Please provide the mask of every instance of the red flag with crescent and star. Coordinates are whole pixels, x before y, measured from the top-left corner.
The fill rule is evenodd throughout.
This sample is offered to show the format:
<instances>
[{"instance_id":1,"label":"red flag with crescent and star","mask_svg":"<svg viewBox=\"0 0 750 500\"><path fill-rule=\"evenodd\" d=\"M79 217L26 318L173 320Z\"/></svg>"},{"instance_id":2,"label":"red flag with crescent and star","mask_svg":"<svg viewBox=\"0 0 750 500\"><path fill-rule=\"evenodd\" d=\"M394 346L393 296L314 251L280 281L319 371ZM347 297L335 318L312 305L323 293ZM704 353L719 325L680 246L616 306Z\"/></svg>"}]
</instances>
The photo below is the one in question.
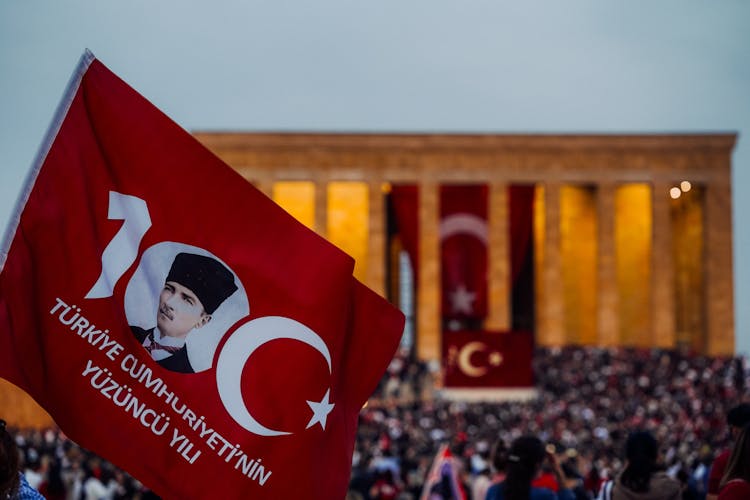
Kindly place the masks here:
<instances>
[{"instance_id":1,"label":"red flag with crescent and star","mask_svg":"<svg viewBox=\"0 0 750 500\"><path fill-rule=\"evenodd\" d=\"M71 438L119 466L165 498L343 498L347 489L359 410L377 384L396 348L403 329L403 314L353 278L353 259L289 216L87 52L83 56L32 169L4 240L0 260L0 375L29 393Z\"/></svg>"},{"instance_id":2,"label":"red flag with crescent and star","mask_svg":"<svg viewBox=\"0 0 750 500\"><path fill-rule=\"evenodd\" d=\"M530 389L534 386L533 364L533 337L530 332L518 331L501 332L477 331L443 332L442 345L442 356L444 367L444 385L449 388L483 388Z\"/></svg>"},{"instance_id":3,"label":"red flag with crescent and star","mask_svg":"<svg viewBox=\"0 0 750 500\"><path fill-rule=\"evenodd\" d=\"M481 322L487 315L487 245L488 237L487 214L487 185L445 185L440 187L440 220L442 303L442 315L449 329L456 329L462 326L468 326L473 322Z\"/></svg>"}]
</instances>

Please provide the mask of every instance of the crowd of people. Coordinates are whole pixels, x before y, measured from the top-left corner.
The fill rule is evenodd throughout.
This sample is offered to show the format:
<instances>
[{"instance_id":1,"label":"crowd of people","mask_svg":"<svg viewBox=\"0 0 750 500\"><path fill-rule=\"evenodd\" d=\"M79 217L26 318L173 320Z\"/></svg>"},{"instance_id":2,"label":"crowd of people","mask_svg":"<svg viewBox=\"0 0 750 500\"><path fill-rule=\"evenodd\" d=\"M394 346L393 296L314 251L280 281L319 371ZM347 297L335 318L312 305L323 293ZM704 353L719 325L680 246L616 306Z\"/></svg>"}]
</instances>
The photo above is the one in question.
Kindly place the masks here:
<instances>
[{"instance_id":1,"label":"crowd of people","mask_svg":"<svg viewBox=\"0 0 750 500\"><path fill-rule=\"evenodd\" d=\"M682 482L685 498L705 498L709 469L714 456L732 442L726 424L727 411L745 397L748 372L745 359L698 356L684 352L653 349L608 349L568 347L536 350L534 361L537 397L525 402L499 402L469 403L445 400L426 393L426 386L439 397L431 367L407 362L403 356L397 357L384 378L376 397L361 411L351 488L364 498L419 498L427 471L441 443L447 442L459 460L467 493L475 482L483 483L494 473L491 464L492 448L499 442L509 445L523 435L533 435L552 446L570 476L580 482L578 498L595 498L603 483L623 469L625 441L633 431L649 431L660 444L660 461L668 475ZM381 495L374 486L390 479L398 493L392 497Z\"/></svg>"},{"instance_id":2,"label":"crowd of people","mask_svg":"<svg viewBox=\"0 0 750 500\"><path fill-rule=\"evenodd\" d=\"M679 486L680 499L706 499L711 464L717 455L733 443L727 424L727 412L747 395L748 369L744 358L722 358L693 355L679 351L566 347L536 350L534 360L537 396L529 400L472 403L442 399L439 381L439 367L411 361L405 352L395 357L374 396L361 411L354 456L349 498L366 500L419 499L441 445L450 451L460 487L468 500L511 498L515 491L529 492L550 485L562 498L595 499L628 464L626 448L632 447L628 439L641 432L640 453L654 453L650 467ZM156 497L135 479L73 443L56 429L40 430L11 430L23 461L20 465L29 484L48 498L77 500ZM543 473L533 486L517 479L539 468ZM491 485L507 475L508 492Z\"/></svg>"},{"instance_id":3,"label":"crowd of people","mask_svg":"<svg viewBox=\"0 0 750 500\"><path fill-rule=\"evenodd\" d=\"M15 446L20 453L18 466L23 473L22 477L31 491L37 491L47 500L98 500L131 499L138 498L144 500L159 498L135 479L105 460L77 445L57 429L8 429L15 440Z\"/></svg>"}]
</instances>

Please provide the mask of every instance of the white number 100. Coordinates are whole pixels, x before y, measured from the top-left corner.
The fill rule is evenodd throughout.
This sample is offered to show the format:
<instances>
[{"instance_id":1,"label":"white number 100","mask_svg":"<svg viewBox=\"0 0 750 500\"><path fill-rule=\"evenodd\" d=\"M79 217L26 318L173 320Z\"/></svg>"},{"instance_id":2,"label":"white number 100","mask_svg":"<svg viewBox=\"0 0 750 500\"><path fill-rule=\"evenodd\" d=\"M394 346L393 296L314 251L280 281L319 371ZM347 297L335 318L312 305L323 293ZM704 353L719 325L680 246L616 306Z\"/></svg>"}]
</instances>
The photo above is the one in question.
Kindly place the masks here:
<instances>
[{"instance_id":1,"label":"white number 100","mask_svg":"<svg viewBox=\"0 0 750 500\"><path fill-rule=\"evenodd\" d=\"M112 296L114 288L120 278L135 261L138 255L138 251L142 238L151 226L150 215L145 201L137 197L110 191L109 198L108 219L115 220L124 220L123 225L104 250L102 254L102 271L96 282L86 295L86 299L104 298Z\"/></svg>"}]
</instances>

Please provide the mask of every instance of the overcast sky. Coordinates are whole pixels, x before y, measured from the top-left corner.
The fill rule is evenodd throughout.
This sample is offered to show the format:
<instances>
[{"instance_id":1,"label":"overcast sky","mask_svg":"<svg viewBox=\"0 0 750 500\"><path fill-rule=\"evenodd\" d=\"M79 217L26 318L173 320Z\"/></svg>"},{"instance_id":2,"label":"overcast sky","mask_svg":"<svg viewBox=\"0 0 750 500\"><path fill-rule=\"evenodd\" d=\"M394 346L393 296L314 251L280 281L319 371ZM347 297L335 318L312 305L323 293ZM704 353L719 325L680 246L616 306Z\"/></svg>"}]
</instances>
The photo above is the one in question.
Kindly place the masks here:
<instances>
[{"instance_id":1,"label":"overcast sky","mask_svg":"<svg viewBox=\"0 0 750 500\"><path fill-rule=\"evenodd\" d=\"M750 353L750 227L742 216L750 212L750 200L743 194L750 184L750 29L750 2L744 0L588 1L412 0L365 2L355 0L277 1L266 0L202 1L0 0L0 228L5 226L22 182L82 49L89 47L99 59L186 129L415 132L696 132L735 131L741 134L734 155L735 316L738 348Z\"/></svg>"}]
</instances>

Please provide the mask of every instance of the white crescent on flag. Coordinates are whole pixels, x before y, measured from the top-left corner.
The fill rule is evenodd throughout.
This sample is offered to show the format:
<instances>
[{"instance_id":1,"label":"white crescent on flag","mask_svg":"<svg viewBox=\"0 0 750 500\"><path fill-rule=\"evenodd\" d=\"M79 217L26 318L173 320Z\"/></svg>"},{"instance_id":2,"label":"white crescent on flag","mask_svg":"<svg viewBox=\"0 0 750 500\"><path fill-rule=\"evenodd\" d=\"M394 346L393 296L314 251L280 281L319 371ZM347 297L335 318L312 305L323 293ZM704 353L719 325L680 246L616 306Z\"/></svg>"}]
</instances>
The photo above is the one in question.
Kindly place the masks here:
<instances>
[{"instance_id":1,"label":"white crescent on flag","mask_svg":"<svg viewBox=\"0 0 750 500\"><path fill-rule=\"evenodd\" d=\"M255 350L271 340L288 339L303 342L319 352L326 360L329 372L331 372L331 358L328 348L323 340L314 331L302 324L289 318L274 316L256 318L246 323L233 332L223 347L217 361L216 374L219 395L227 411L239 425L258 436L276 436L292 434L290 432L271 429L258 422L246 407L240 387L240 379L243 368ZM307 428L319 422L324 429L327 416L335 405L329 402L330 388L320 402L307 402L314 414Z\"/></svg>"},{"instance_id":2,"label":"white crescent on flag","mask_svg":"<svg viewBox=\"0 0 750 500\"><path fill-rule=\"evenodd\" d=\"M486 221L475 215L467 213L458 213L447 216L441 220L439 231L441 241L457 234L467 234L473 236L487 245L488 241L488 227Z\"/></svg>"}]
</instances>

